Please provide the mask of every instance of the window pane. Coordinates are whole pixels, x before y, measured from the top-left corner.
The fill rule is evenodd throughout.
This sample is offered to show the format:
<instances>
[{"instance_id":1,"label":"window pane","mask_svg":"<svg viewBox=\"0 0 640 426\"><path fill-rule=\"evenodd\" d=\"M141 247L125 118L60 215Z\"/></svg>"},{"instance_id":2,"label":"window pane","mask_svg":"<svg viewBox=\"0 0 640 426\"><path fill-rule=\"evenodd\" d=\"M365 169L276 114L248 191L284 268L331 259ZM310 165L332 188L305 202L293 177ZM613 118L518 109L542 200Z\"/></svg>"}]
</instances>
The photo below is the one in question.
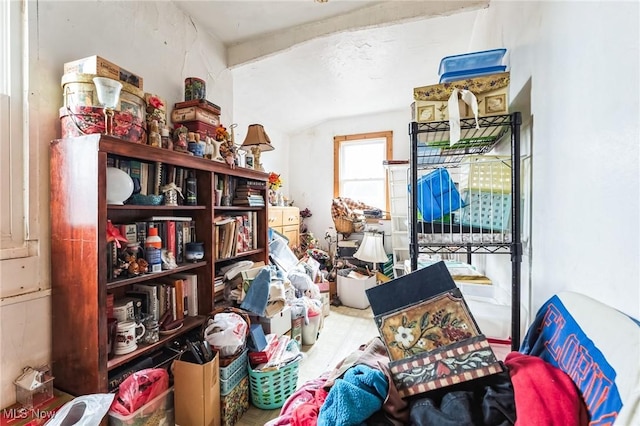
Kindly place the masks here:
<instances>
[{"instance_id":1,"label":"window pane","mask_svg":"<svg viewBox=\"0 0 640 426\"><path fill-rule=\"evenodd\" d=\"M385 141L381 139L363 142L347 142L342 144L342 150L340 163L341 167L340 175L342 179L355 179L384 178L384 168L382 163L385 158Z\"/></svg>"},{"instance_id":2,"label":"window pane","mask_svg":"<svg viewBox=\"0 0 640 426\"><path fill-rule=\"evenodd\" d=\"M355 200L360 201L369 205L385 210L385 203L384 180L367 180L365 181L343 181L341 192L341 197L351 198Z\"/></svg>"}]
</instances>

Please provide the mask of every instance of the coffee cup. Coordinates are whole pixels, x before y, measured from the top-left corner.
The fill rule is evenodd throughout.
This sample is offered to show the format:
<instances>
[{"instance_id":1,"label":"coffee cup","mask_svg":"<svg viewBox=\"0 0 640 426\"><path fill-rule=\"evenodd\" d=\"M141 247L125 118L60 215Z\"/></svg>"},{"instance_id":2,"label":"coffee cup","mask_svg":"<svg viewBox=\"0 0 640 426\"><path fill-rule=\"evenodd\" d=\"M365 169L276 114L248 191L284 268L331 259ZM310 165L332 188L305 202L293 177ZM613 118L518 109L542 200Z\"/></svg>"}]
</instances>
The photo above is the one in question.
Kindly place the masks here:
<instances>
[{"instance_id":1,"label":"coffee cup","mask_svg":"<svg viewBox=\"0 0 640 426\"><path fill-rule=\"evenodd\" d=\"M133 321L126 321L122 322L118 321L116 333L114 352L117 355L123 355L135 351L137 348L137 343L144 335L146 331L145 326L141 323L137 323ZM142 330L138 333L138 329Z\"/></svg>"},{"instance_id":2,"label":"coffee cup","mask_svg":"<svg viewBox=\"0 0 640 426\"><path fill-rule=\"evenodd\" d=\"M113 317L117 319L119 322L123 322L130 321L134 320L134 308L133 301L124 299L122 300L116 300L113 309Z\"/></svg>"}]
</instances>

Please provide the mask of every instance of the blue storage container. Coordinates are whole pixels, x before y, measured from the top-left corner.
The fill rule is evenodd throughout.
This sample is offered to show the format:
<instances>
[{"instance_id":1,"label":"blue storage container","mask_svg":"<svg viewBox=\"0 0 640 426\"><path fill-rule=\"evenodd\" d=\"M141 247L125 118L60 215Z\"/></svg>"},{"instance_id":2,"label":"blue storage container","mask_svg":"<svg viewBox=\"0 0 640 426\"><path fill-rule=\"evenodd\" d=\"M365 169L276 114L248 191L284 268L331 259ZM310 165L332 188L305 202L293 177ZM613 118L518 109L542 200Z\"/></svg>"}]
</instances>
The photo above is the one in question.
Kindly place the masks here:
<instances>
[{"instance_id":1,"label":"blue storage container","mask_svg":"<svg viewBox=\"0 0 640 426\"><path fill-rule=\"evenodd\" d=\"M505 65L483 68L453 72L443 74L440 78L440 83L446 83L474 78L489 75L505 72L506 68Z\"/></svg>"},{"instance_id":2,"label":"blue storage container","mask_svg":"<svg viewBox=\"0 0 640 426\"><path fill-rule=\"evenodd\" d=\"M432 222L441 218L445 215L450 213L460 208L462 204L462 200L458 191L448 172L445 168L438 168L428 174L420 177L417 182L417 205L418 211L424 222Z\"/></svg>"},{"instance_id":3,"label":"blue storage container","mask_svg":"<svg viewBox=\"0 0 640 426\"><path fill-rule=\"evenodd\" d=\"M439 76L449 73L492 67L501 66L503 58L507 50L503 48L501 49L496 49L469 53L444 57L441 61L439 69Z\"/></svg>"}]
</instances>

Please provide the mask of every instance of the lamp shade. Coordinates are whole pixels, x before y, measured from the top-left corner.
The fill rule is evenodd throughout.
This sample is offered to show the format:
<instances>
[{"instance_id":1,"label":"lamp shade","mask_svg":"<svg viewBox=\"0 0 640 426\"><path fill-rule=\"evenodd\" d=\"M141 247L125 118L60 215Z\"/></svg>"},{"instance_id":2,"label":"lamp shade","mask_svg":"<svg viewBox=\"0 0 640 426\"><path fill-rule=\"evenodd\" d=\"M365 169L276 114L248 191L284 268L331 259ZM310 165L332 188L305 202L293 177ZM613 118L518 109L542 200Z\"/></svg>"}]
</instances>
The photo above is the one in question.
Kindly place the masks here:
<instances>
[{"instance_id":1,"label":"lamp shade","mask_svg":"<svg viewBox=\"0 0 640 426\"><path fill-rule=\"evenodd\" d=\"M258 124L251 124L248 128L247 134L244 141L242 145L244 147L257 147L261 151L267 151L274 150L274 148L271 144L271 142L262 125Z\"/></svg>"},{"instance_id":2,"label":"lamp shade","mask_svg":"<svg viewBox=\"0 0 640 426\"><path fill-rule=\"evenodd\" d=\"M365 262L378 263L387 262L388 258L384 249L382 233L372 233L365 233L362 241L358 249L353 255L355 258Z\"/></svg>"}]
</instances>

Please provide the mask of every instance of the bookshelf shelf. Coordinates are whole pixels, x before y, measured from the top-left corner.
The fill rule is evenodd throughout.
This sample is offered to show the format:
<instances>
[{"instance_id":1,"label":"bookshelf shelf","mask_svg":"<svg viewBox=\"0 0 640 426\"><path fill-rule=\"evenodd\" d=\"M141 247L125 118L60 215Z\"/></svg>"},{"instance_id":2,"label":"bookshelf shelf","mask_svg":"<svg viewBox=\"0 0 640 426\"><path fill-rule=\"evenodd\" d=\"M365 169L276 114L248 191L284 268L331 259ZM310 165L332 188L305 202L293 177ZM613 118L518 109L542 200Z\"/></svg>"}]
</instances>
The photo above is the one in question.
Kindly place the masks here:
<instances>
[{"instance_id":1,"label":"bookshelf shelf","mask_svg":"<svg viewBox=\"0 0 640 426\"><path fill-rule=\"evenodd\" d=\"M196 262L194 263L190 263L180 264L177 268L170 270L163 270L162 272L150 273L130 278L117 279L107 283L107 289L112 290L121 287L143 282L178 273L188 271L205 266L208 262Z\"/></svg>"},{"instance_id":2,"label":"bookshelf shelf","mask_svg":"<svg viewBox=\"0 0 640 426\"><path fill-rule=\"evenodd\" d=\"M146 345L140 345L135 351L125 355L116 356L108 361L107 366L107 370L112 370L129 362L142 355L149 353L162 347L175 339L176 335L172 334L170 335L162 335L157 343ZM199 316L195 317L189 317L185 318L184 325L180 330L180 334L182 334L202 326L207 317L205 316Z\"/></svg>"},{"instance_id":3,"label":"bookshelf shelf","mask_svg":"<svg viewBox=\"0 0 640 426\"><path fill-rule=\"evenodd\" d=\"M177 338L197 328L216 307L214 283L221 267L237 258L268 263L268 226L267 207L223 207L214 205L219 183L229 183L228 188L252 184L262 196L266 195L268 173L244 168L231 169L227 164L99 134L79 137L53 140L50 146L51 227L52 349L52 367L58 389L73 395L81 395L109 392L110 375L137 364L143 359L154 356ZM155 288L158 294L158 307L168 308L167 303L160 304L160 297L171 306L173 300L196 300L198 317L184 316L182 327L173 334L162 336L157 344L141 345L130 354L108 358L107 312L112 299L117 301L136 294L146 309L151 310L152 290L148 295L145 287ZM108 280L118 259L107 241L107 221L123 230L130 241L141 242L141 234L151 226L158 227L158 222L166 221L166 246L171 246L174 235L176 250L187 242L203 242L204 258L196 263L180 263L176 269L130 277ZM180 176L193 175L197 181L198 204L194 206L109 205L106 201L106 176L107 166L130 164L130 175L138 169L132 165L147 164L147 191L172 181L174 176L177 186ZM251 250L229 258L217 259L214 218L222 215L243 216L242 211L251 217ZM193 307L188 303L184 311L175 303L172 315L177 318ZM172 291L177 294L180 279L185 287L183 297L172 299ZM153 174L150 169L154 165L163 172ZM172 227L168 222L175 222L175 232Z\"/></svg>"}]
</instances>

